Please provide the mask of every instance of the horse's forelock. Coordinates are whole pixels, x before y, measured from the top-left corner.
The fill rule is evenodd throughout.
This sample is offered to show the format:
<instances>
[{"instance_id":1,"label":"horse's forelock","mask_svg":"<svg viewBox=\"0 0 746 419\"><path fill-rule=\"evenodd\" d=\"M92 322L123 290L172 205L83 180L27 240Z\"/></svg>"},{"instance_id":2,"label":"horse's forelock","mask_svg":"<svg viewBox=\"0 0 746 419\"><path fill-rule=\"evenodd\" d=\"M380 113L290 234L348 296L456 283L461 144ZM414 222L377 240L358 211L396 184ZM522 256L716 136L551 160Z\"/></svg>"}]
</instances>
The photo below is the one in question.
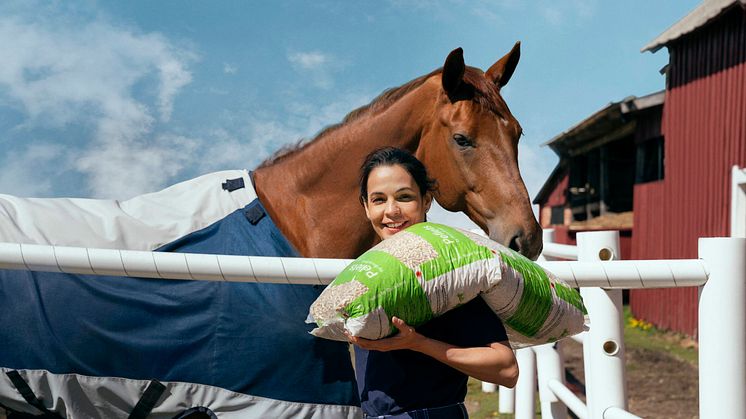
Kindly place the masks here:
<instances>
[{"instance_id":1,"label":"horse's forelock","mask_svg":"<svg viewBox=\"0 0 746 419\"><path fill-rule=\"evenodd\" d=\"M466 67L463 78L465 82L473 88L473 99L482 106L499 116L504 116L508 111L507 105L502 97L500 93L499 86L491 80L487 78L481 70L473 67Z\"/></svg>"}]
</instances>

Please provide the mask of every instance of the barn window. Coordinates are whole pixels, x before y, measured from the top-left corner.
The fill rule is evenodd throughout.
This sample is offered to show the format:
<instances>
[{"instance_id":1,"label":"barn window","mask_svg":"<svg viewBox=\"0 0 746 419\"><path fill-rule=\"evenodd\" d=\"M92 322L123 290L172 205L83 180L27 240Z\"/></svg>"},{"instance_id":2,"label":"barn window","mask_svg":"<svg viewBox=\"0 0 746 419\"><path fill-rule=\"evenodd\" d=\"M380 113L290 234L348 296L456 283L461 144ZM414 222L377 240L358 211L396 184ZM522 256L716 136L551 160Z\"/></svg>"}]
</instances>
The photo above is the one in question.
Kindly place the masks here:
<instances>
[{"instance_id":1,"label":"barn window","mask_svg":"<svg viewBox=\"0 0 746 419\"><path fill-rule=\"evenodd\" d=\"M572 158L568 191L568 198L574 223L589 220L607 213L620 213L632 210L633 190L635 175L635 160L636 150L631 136L627 136L618 140L607 143Z\"/></svg>"},{"instance_id":2,"label":"barn window","mask_svg":"<svg viewBox=\"0 0 746 419\"><path fill-rule=\"evenodd\" d=\"M550 225L564 225L564 205L558 206L551 206L551 212Z\"/></svg>"},{"instance_id":3,"label":"barn window","mask_svg":"<svg viewBox=\"0 0 746 419\"><path fill-rule=\"evenodd\" d=\"M637 145L636 158L636 170L635 183L645 183L660 180L664 178L664 138L661 136L642 142Z\"/></svg>"}]
</instances>

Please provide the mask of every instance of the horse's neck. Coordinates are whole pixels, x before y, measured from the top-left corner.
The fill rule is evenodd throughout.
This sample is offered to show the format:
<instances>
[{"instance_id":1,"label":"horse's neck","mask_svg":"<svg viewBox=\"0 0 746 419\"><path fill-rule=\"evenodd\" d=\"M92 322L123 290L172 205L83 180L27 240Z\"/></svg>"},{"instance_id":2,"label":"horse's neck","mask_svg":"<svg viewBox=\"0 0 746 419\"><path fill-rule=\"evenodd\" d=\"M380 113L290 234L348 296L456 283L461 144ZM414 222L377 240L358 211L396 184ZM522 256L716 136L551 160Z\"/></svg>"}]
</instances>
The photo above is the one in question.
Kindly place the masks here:
<instances>
[{"instance_id":1,"label":"horse's neck","mask_svg":"<svg viewBox=\"0 0 746 419\"><path fill-rule=\"evenodd\" d=\"M366 155L376 148L387 146L394 146L415 151L423 125L421 114L427 98L422 86L411 92L379 114L370 116L364 115L332 131L272 165L258 169L254 176L257 193L280 230L304 257L355 258L374 244L377 240L359 201L359 177L360 167Z\"/></svg>"}]
</instances>

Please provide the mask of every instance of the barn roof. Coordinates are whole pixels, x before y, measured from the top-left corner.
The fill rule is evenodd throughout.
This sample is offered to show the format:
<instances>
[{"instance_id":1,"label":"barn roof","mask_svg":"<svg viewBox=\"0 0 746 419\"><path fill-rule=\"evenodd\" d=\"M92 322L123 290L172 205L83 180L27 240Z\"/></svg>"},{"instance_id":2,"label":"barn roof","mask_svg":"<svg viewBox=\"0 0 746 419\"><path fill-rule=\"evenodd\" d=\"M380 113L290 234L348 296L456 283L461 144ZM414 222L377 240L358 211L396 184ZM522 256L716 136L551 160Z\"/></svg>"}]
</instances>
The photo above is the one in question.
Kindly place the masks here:
<instances>
[{"instance_id":1,"label":"barn roof","mask_svg":"<svg viewBox=\"0 0 746 419\"><path fill-rule=\"evenodd\" d=\"M662 105L664 101L665 93L664 90L641 97L630 96L618 102L613 102L572 127L543 144L548 146L560 157L560 161L557 165L533 200L533 204L541 204L547 199L564 175L567 163L566 158L581 154L605 144L634 134L636 123L634 118L627 118L629 114Z\"/></svg>"},{"instance_id":2,"label":"barn roof","mask_svg":"<svg viewBox=\"0 0 746 419\"><path fill-rule=\"evenodd\" d=\"M654 53L663 47L683 36L696 30L716 18L732 6L739 5L746 8L746 0L706 0L684 17L642 48L641 52L650 51Z\"/></svg>"},{"instance_id":3,"label":"barn roof","mask_svg":"<svg viewBox=\"0 0 746 419\"><path fill-rule=\"evenodd\" d=\"M617 140L632 133L634 129L634 121L630 118L624 118L625 115L663 104L665 93L663 90L641 97L630 96L618 102L613 102L567 130L541 145L548 145L559 157L564 157L582 154L591 149L612 141Z\"/></svg>"}]
</instances>

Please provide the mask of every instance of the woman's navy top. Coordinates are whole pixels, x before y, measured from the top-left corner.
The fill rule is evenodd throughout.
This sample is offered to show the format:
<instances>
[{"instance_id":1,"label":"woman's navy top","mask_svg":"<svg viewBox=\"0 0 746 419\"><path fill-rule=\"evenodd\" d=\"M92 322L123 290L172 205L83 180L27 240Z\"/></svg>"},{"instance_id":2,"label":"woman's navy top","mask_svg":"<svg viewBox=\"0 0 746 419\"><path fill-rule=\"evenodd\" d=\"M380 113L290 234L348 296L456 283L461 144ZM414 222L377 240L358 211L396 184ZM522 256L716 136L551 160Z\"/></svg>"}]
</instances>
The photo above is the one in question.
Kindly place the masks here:
<instances>
[{"instance_id":1,"label":"woman's navy top","mask_svg":"<svg viewBox=\"0 0 746 419\"><path fill-rule=\"evenodd\" d=\"M429 356L410 350L401 350L385 352L370 351L355 347L355 359L357 380L363 411L370 416L399 414L411 410L444 406L465 401L468 376ZM492 343L507 340L506 332L500 320L481 298L475 298L469 302L442 315L417 328L417 332L431 338L461 347L475 347L486 346Z\"/></svg>"}]
</instances>

